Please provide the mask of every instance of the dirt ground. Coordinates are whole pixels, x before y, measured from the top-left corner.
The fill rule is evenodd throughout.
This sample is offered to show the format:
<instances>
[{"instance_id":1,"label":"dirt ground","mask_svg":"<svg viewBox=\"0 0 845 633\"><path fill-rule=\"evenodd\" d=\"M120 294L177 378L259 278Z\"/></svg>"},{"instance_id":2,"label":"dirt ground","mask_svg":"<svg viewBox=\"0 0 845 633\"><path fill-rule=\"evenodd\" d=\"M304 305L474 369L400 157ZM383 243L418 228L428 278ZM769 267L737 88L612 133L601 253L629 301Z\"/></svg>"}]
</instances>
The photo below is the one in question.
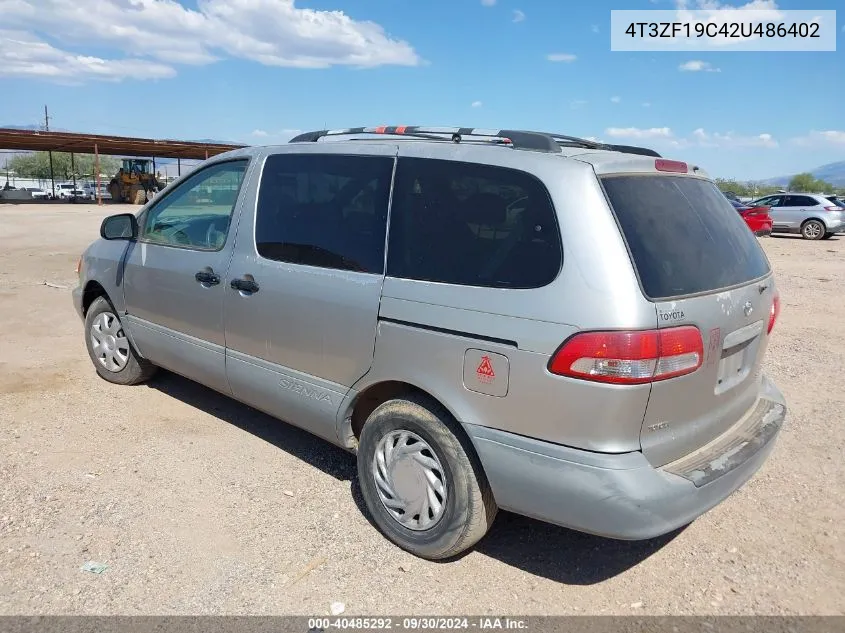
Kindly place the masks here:
<instances>
[{"instance_id":1,"label":"dirt ground","mask_svg":"<svg viewBox=\"0 0 845 633\"><path fill-rule=\"evenodd\" d=\"M77 257L97 233L101 217L119 207L80 204L22 205L0 204L0 614L328 614L332 602L343 602L347 614L845 614L845 355L845 236L815 243L791 237L761 239L776 271L784 308L768 353L767 368L791 406L787 424L768 463L744 488L681 532L654 541L629 543L600 539L502 512L490 533L470 554L448 563L428 563L402 552L382 537L367 520L357 487L354 458L311 436L178 377L164 374L145 387L117 387L98 379L85 352L81 324L70 304ZM80 570L89 560L109 566L101 575Z\"/></svg>"}]
</instances>

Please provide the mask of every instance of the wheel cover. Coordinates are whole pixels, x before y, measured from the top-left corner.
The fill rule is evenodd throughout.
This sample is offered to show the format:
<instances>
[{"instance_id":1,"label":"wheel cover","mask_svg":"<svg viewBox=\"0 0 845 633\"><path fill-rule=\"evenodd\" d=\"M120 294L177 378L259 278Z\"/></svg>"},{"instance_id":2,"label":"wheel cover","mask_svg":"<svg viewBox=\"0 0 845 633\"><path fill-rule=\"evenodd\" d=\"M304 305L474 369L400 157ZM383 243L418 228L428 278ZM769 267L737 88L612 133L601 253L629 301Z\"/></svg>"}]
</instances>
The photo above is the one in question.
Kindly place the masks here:
<instances>
[{"instance_id":1,"label":"wheel cover","mask_svg":"<svg viewBox=\"0 0 845 633\"><path fill-rule=\"evenodd\" d=\"M818 224L813 222L811 222L804 226L804 234L808 237L814 238L820 236L821 230Z\"/></svg>"},{"instance_id":2,"label":"wheel cover","mask_svg":"<svg viewBox=\"0 0 845 633\"><path fill-rule=\"evenodd\" d=\"M416 531L432 529L443 518L447 501L447 483L445 473L437 454L418 434L404 430L396 430L387 434L378 442L372 462L372 471L378 495L383 505L393 519L406 528Z\"/></svg>"},{"instance_id":3,"label":"wheel cover","mask_svg":"<svg viewBox=\"0 0 845 633\"><path fill-rule=\"evenodd\" d=\"M118 318L112 312L101 312L92 322L89 333L93 354L99 364L109 371L118 372L125 368L129 358L129 344Z\"/></svg>"}]
</instances>

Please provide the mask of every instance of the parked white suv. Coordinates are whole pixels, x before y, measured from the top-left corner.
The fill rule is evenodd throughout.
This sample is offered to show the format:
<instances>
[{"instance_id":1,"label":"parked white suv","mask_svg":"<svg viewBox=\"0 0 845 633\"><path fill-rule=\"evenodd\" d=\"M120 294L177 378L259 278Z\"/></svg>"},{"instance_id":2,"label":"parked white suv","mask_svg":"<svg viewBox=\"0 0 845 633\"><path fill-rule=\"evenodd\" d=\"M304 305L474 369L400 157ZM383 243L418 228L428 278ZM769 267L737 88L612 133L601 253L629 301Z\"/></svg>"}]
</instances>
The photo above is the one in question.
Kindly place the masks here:
<instances>
[{"instance_id":1,"label":"parked white suv","mask_svg":"<svg viewBox=\"0 0 845 633\"><path fill-rule=\"evenodd\" d=\"M794 193L771 195L750 202L748 206L771 206L769 213L773 219L773 233L799 233L806 239L814 240L831 238L836 233L845 231L845 209L821 194Z\"/></svg>"},{"instance_id":2,"label":"parked white suv","mask_svg":"<svg viewBox=\"0 0 845 633\"><path fill-rule=\"evenodd\" d=\"M71 183L62 183L56 186L56 194L59 199L70 200L85 197L85 193L82 188Z\"/></svg>"},{"instance_id":3,"label":"parked white suv","mask_svg":"<svg viewBox=\"0 0 845 633\"><path fill-rule=\"evenodd\" d=\"M81 187L85 195L83 197L88 200L96 201L98 198L98 189L96 183L87 183ZM99 198L104 200L111 199L111 195L106 184L101 182L99 189Z\"/></svg>"}]
</instances>

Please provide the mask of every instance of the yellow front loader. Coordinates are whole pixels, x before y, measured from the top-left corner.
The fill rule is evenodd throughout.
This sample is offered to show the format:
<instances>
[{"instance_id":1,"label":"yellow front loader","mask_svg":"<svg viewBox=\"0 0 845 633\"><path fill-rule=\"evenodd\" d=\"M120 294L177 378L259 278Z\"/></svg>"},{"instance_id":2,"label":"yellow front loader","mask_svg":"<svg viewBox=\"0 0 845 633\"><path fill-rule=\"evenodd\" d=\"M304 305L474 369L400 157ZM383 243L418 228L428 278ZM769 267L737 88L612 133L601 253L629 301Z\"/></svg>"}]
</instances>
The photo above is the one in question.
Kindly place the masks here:
<instances>
[{"instance_id":1,"label":"yellow front loader","mask_svg":"<svg viewBox=\"0 0 845 633\"><path fill-rule=\"evenodd\" d=\"M121 168L111 180L109 186L109 192L113 201L134 204L143 204L150 199L159 191L164 188L164 184L158 181L152 167L152 161L147 159L123 159Z\"/></svg>"}]
</instances>

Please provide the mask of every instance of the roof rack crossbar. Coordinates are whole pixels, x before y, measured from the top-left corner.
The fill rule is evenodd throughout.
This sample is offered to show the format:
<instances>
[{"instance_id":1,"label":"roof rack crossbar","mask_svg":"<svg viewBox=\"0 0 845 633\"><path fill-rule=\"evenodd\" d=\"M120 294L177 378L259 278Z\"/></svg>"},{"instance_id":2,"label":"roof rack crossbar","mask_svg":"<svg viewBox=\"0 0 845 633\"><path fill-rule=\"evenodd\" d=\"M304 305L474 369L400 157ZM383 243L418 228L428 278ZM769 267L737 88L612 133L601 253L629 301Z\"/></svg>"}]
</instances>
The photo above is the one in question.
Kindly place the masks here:
<instances>
[{"instance_id":1,"label":"roof rack crossbar","mask_svg":"<svg viewBox=\"0 0 845 633\"><path fill-rule=\"evenodd\" d=\"M315 142L324 137L333 136L366 134L393 135L461 143L464 139L475 142L484 141L520 149L528 149L552 152L559 152L559 147L548 135L512 130L496 130L462 127L385 126L361 127L332 130L324 130L302 133L288 142Z\"/></svg>"},{"instance_id":2,"label":"roof rack crossbar","mask_svg":"<svg viewBox=\"0 0 845 633\"><path fill-rule=\"evenodd\" d=\"M635 154L660 158L662 156L653 149L636 146L612 144L589 140L556 133L548 133L560 146L582 147L593 149Z\"/></svg>"},{"instance_id":3,"label":"roof rack crossbar","mask_svg":"<svg viewBox=\"0 0 845 633\"><path fill-rule=\"evenodd\" d=\"M400 136L430 140L447 141L459 143L465 140L469 142L487 142L519 149L559 153L561 147L579 147L587 149L613 151L657 157L662 157L656 151L641 147L603 143L563 134L520 130L494 130L478 128L458 127L390 126L375 126L312 131L300 134L289 141L291 143L316 142L325 137L368 134L377 135Z\"/></svg>"}]
</instances>

